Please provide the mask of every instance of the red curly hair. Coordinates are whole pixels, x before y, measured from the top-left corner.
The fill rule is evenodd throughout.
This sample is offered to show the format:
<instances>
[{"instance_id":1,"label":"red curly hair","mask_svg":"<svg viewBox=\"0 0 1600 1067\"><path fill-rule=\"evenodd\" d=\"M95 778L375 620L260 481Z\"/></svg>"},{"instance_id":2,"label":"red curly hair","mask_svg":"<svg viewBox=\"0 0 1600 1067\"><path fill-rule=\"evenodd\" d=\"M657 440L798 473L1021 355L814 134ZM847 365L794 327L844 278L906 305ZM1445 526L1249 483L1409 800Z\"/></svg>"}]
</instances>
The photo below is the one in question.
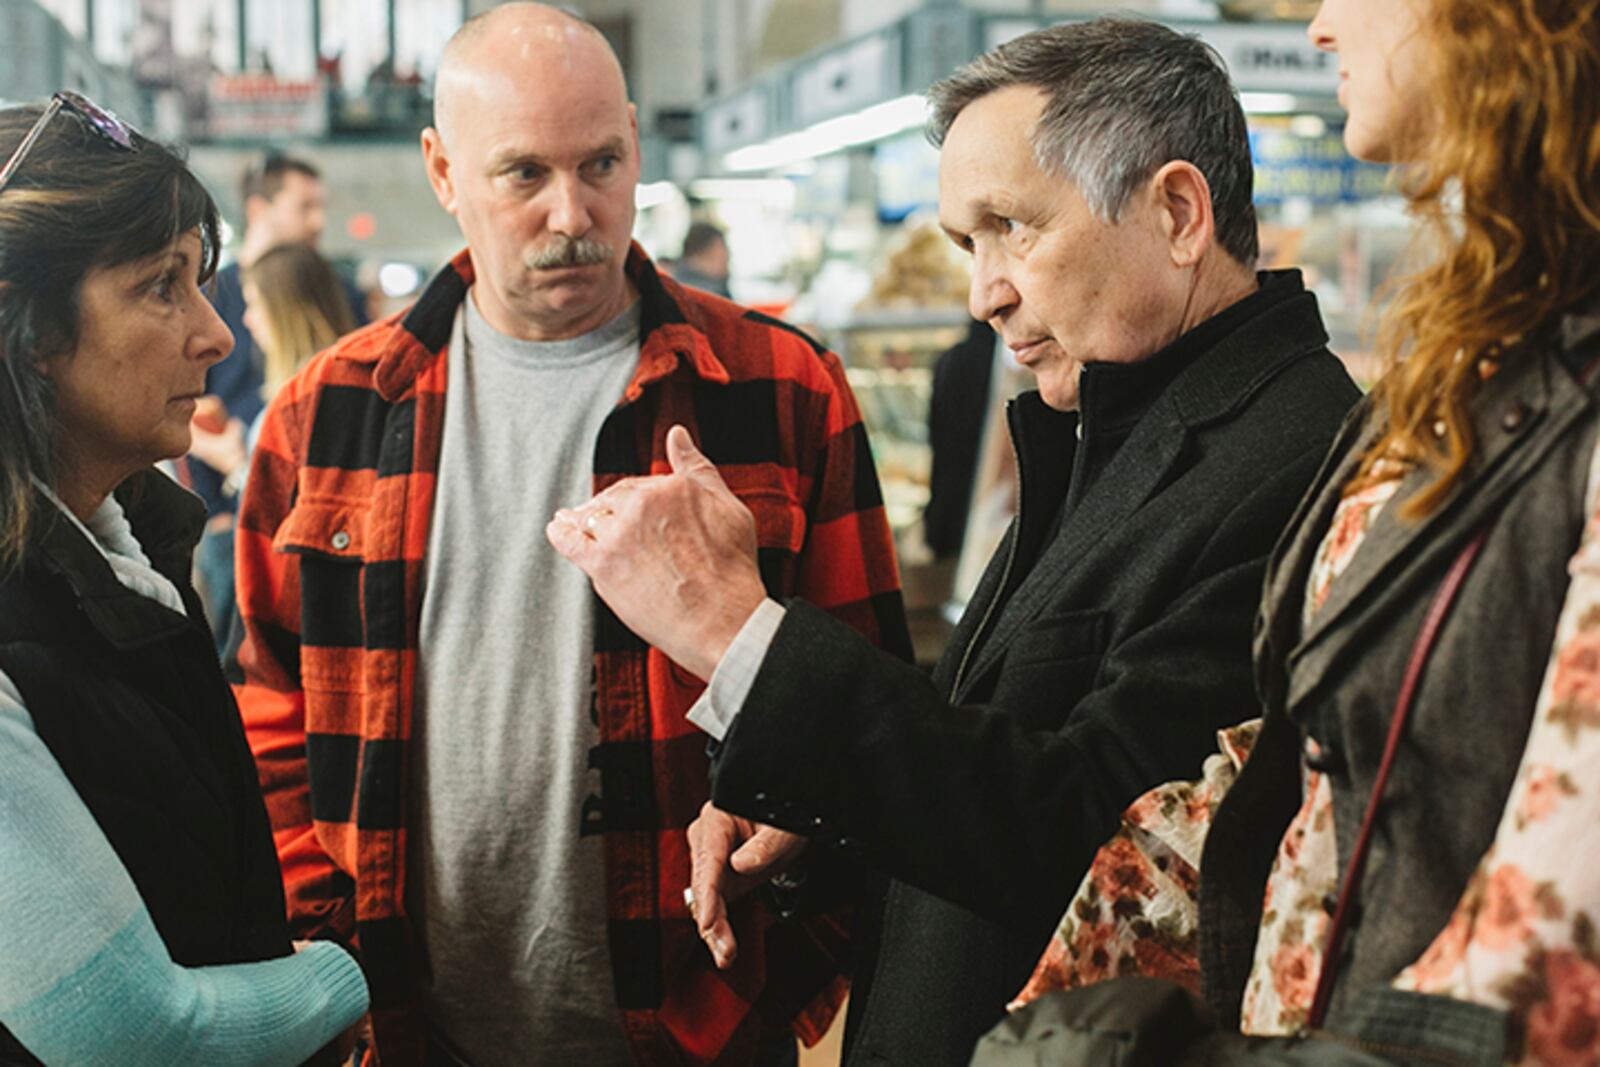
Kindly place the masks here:
<instances>
[{"instance_id":1,"label":"red curly hair","mask_svg":"<svg viewBox=\"0 0 1600 1067\"><path fill-rule=\"evenodd\" d=\"M1385 419L1385 432L1368 453L1353 488L1367 483L1383 456L1398 456L1437 470L1437 478L1406 505L1403 513L1414 519L1438 509L1458 483L1475 447L1469 414L1481 377L1478 364L1600 290L1600 0L1428 0L1422 26L1429 56L1428 126L1401 177L1401 188L1420 227L1416 245L1433 253L1424 265L1392 283L1393 300L1382 319L1377 342L1389 369L1372 392L1377 410Z\"/></svg>"}]
</instances>

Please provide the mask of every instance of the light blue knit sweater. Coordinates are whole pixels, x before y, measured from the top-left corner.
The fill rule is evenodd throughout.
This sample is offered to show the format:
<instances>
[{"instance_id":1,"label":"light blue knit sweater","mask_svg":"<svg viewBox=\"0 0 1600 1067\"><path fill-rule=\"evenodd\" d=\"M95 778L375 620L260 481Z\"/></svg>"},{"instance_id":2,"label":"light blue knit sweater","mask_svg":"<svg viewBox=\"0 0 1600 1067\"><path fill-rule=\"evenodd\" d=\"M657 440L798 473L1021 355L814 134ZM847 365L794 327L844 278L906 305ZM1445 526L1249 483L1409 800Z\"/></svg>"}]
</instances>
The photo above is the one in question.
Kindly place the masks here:
<instances>
[{"instance_id":1,"label":"light blue knit sweater","mask_svg":"<svg viewBox=\"0 0 1600 1067\"><path fill-rule=\"evenodd\" d=\"M14 684L0 672L0 1021L46 1065L138 1067L273 1067L298 1065L359 1019L367 1007L367 988L356 962L337 945L318 943L288 958L249 964L184 969L172 961L127 873L100 828L39 736ZM114 500L108 500L87 526L125 585L170 604L178 600L169 583L149 566Z\"/></svg>"}]
</instances>

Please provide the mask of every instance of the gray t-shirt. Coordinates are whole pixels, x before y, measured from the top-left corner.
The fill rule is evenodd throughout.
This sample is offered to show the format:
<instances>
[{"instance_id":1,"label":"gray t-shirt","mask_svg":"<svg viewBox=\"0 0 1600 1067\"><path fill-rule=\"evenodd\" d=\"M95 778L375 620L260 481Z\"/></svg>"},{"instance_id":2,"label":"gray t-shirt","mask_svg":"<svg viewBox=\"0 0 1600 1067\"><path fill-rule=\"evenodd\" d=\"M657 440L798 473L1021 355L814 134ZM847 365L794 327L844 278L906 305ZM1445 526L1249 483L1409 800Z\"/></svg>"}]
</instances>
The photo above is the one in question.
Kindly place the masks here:
<instances>
[{"instance_id":1,"label":"gray t-shirt","mask_svg":"<svg viewBox=\"0 0 1600 1067\"><path fill-rule=\"evenodd\" d=\"M535 343L504 336L486 324L469 293L449 347L443 435L432 523L424 569L414 770L410 792L408 904L424 943L424 1010L441 1041L471 1067L630 1064L615 1003L606 938L602 839L580 835L582 804L594 787L586 764L599 733L591 718L593 595L586 577L548 545L543 529L556 508L581 503L592 494L593 453L601 424L627 388L639 358L638 304L592 333L565 342Z\"/></svg>"}]
</instances>

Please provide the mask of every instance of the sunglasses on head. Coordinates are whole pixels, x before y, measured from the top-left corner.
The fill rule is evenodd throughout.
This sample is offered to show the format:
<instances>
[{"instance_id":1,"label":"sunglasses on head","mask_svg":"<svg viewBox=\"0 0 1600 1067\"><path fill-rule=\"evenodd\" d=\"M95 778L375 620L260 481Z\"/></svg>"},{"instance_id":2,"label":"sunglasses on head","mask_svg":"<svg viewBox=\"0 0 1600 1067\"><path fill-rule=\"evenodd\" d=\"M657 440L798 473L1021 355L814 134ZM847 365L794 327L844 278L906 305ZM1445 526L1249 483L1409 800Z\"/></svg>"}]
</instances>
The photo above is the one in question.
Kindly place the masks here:
<instances>
[{"instance_id":1,"label":"sunglasses on head","mask_svg":"<svg viewBox=\"0 0 1600 1067\"><path fill-rule=\"evenodd\" d=\"M0 190L4 189L15 172L20 166L52 118L60 111L65 110L77 115L93 132L116 150L130 152L138 150L133 127L108 110L97 105L80 94L70 91L61 91L54 94L42 113L0 171Z\"/></svg>"}]
</instances>

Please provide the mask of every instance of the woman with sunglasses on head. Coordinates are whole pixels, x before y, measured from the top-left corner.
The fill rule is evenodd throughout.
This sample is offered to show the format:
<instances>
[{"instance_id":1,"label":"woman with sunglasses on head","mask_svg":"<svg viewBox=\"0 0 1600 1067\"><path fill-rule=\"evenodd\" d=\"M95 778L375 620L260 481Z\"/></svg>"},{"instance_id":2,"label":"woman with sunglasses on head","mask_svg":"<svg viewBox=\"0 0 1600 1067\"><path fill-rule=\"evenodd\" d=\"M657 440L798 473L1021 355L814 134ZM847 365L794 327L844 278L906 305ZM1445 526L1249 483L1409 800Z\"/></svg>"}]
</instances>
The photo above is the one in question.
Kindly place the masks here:
<instances>
[{"instance_id":1,"label":"woman with sunglasses on head","mask_svg":"<svg viewBox=\"0 0 1600 1067\"><path fill-rule=\"evenodd\" d=\"M232 339L201 291L217 259L218 219L213 201L179 159L80 97L62 93L48 105L0 112L0 400L0 1065L287 1065L336 1061L331 1043L364 1013L368 995L358 965L342 947L322 942L292 951L279 871L251 757L188 575L205 509L152 465L184 453L206 370L230 350Z\"/></svg>"},{"instance_id":2,"label":"woman with sunglasses on head","mask_svg":"<svg viewBox=\"0 0 1600 1067\"><path fill-rule=\"evenodd\" d=\"M1392 163L1419 229L1417 266L1395 284L1377 336L1391 367L1341 436L1270 565L1257 636L1257 675L1266 710L1261 736L1211 821L1200 870L1198 948L1206 1000L1220 1028L1200 1038L1204 1016L1171 985L1124 981L1044 998L1008 1028L1055 1023L1056 1064L1445 1065L1592 1067L1600 1063L1600 0L1324 0L1309 33L1318 47L1338 55L1347 147L1357 158Z\"/></svg>"}]
</instances>

